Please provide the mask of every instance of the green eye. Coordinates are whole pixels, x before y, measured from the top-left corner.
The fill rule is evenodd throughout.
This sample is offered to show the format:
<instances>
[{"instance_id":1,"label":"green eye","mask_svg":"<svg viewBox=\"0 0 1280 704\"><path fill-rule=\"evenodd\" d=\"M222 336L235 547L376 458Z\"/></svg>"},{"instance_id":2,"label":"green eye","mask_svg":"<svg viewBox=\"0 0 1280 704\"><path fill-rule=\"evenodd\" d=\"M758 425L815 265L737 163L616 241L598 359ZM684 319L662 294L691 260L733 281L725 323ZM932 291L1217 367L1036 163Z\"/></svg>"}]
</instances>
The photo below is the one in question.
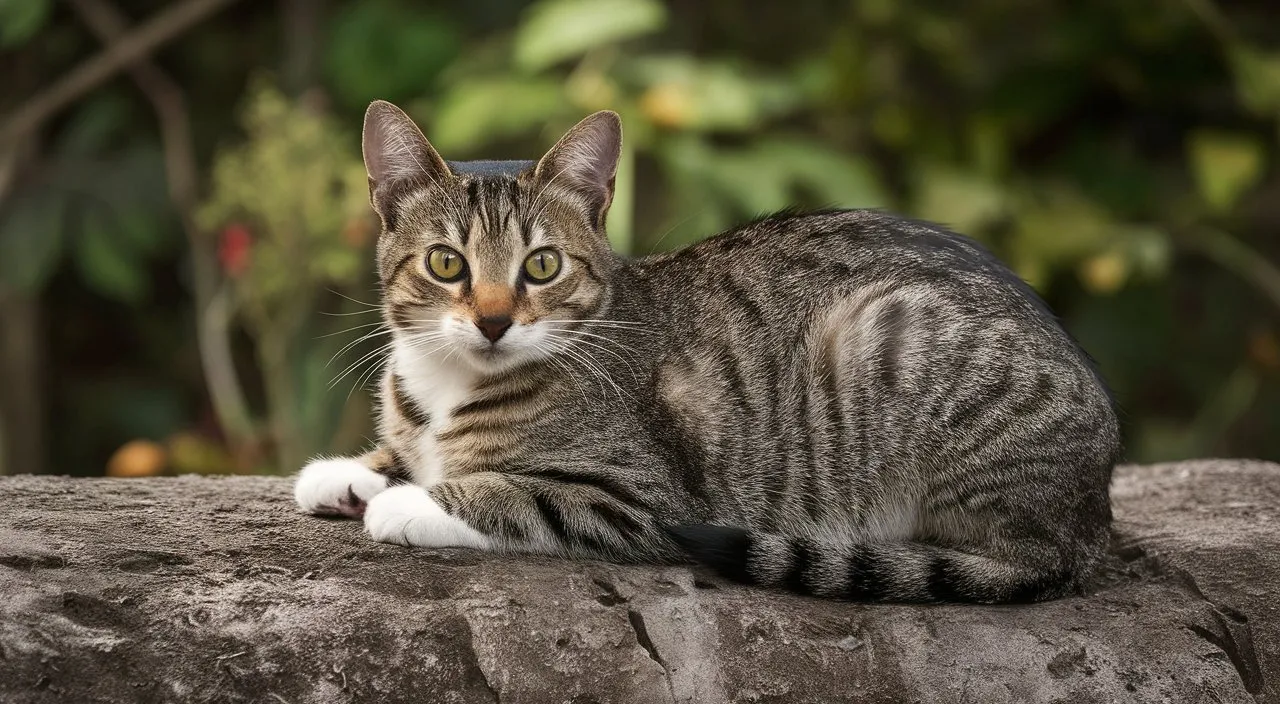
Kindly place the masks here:
<instances>
[{"instance_id":1,"label":"green eye","mask_svg":"<svg viewBox=\"0 0 1280 704\"><path fill-rule=\"evenodd\" d=\"M524 269L527 276L531 281L542 283L549 281L557 275L561 267L560 256L552 249L542 249L533 253L525 260Z\"/></svg>"},{"instance_id":2,"label":"green eye","mask_svg":"<svg viewBox=\"0 0 1280 704\"><path fill-rule=\"evenodd\" d=\"M461 256L453 250L446 247L435 247L429 251L427 258L428 269L436 278L443 282L451 282L459 279L465 274L465 263Z\"/></svg>"}]
</instances>

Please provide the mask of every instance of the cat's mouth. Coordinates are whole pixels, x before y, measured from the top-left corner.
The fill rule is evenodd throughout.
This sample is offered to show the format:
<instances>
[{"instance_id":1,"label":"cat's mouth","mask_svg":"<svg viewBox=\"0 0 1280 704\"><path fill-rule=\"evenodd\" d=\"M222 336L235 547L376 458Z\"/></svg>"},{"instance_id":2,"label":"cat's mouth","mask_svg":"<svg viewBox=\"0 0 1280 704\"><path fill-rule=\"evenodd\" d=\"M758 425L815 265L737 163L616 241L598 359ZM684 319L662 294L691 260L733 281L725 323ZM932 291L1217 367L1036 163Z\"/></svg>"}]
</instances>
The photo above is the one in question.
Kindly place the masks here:
<instances>
[{"instance_id":1,"label":"cat's mouth","mask_svg":"<svg viewBox=\"0 0 1280 704\"><path fill-rule=\"evenodd\" d=\"M467 346L466 353L471 359L472 363L484 368L497 368L507 366L514 358L518 357L518 348L504 341L498 341L481 345L473 344Z\"/></svg>"}]
</instances>

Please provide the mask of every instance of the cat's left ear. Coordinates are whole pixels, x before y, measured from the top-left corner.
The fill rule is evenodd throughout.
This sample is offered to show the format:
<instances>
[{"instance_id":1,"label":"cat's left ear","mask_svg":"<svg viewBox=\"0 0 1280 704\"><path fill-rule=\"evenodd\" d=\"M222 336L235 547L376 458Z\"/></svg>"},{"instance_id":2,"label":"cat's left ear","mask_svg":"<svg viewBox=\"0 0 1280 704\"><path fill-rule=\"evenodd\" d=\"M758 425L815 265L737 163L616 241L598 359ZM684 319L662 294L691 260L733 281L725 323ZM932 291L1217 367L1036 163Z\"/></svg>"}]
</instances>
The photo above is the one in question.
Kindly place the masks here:
<instances>
[{"instance_id":1,"label":"cat's left ear","mask_svg":"<svg viewBox=\"0 0 1280 704\"><path fill-rule=\"evenodd\" d=\"M603 229L606 215L613 197L616 172L621 152L622 140L621 120L616 112L601 111L588 116L567 132L551 150L538 162L534 174L536 181L543 187L564 187L580 197L598 229Z\"/></svg>"},{"instance_id":2,"label":"cat's left ear","mask_svg":"<svg viewBox=\"0 0 1280 704\"><path fill-rule=\"evenodd\" d=\"M362 136L362 151L369 182L371 203L388 229L394 228L396 211L401 200L413 190L448 180L451 176L450 169L409 116L392 103L376 99L371 103L366 112Z\"/></svg>"}]
</instances>

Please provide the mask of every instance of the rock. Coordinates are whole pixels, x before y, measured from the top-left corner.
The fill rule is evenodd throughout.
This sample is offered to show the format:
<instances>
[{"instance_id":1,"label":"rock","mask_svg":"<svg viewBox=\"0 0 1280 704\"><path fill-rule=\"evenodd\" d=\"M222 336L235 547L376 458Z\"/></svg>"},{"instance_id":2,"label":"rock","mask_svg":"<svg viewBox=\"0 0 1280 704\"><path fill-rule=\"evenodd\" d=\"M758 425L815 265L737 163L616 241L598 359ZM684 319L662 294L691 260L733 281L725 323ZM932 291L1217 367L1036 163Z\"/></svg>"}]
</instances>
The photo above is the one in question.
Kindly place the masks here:
<instances>
[{"instance_id":1,"label":"rock","mask_svg":"<svg viewBox=\"0 0 1280 704\"><path fill-rule=\"evenodd\" d=\"M1113 490L1117 519L1115 547L1089 595L1029 606L899 606L829 602L727 585L684 567L632 567L452 551L413 550L369 542L358 523L311 518L295 512L287 479L251 477L114 480L20 476L0 479L0 702L479 702L526 703L683 702L1280 702L1280 466L1258 462L1206 461L1119 469Z\"/></svg>"}]
</instances>

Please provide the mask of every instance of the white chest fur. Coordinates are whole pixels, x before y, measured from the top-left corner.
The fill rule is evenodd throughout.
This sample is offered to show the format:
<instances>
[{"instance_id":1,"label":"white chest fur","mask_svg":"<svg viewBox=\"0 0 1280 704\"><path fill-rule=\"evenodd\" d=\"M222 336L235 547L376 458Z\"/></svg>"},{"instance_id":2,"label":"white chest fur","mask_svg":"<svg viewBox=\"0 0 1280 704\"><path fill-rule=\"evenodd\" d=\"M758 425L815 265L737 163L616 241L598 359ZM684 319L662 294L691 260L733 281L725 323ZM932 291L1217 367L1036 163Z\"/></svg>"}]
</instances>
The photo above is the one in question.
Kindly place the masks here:
<instances>
[{"instance_id":1,"label":"white chest fur","mask_svg":"<svg viewBox=\"0 0 1280 704\"><path fill-rule=\"evenodd\" d=\"M430 427L418 433L413 448L404 448L405 454L416 455L408 464L416 483L427 487L439 481L445 476L440 454L437 450L435 436L448 427L451 412L469 398L478 375L463 362L450 361L439 354L425 356L411 346L397 343L393 352L394 368L401 381L405 394L431 417Z\"/></svg>"}]
</instances>

